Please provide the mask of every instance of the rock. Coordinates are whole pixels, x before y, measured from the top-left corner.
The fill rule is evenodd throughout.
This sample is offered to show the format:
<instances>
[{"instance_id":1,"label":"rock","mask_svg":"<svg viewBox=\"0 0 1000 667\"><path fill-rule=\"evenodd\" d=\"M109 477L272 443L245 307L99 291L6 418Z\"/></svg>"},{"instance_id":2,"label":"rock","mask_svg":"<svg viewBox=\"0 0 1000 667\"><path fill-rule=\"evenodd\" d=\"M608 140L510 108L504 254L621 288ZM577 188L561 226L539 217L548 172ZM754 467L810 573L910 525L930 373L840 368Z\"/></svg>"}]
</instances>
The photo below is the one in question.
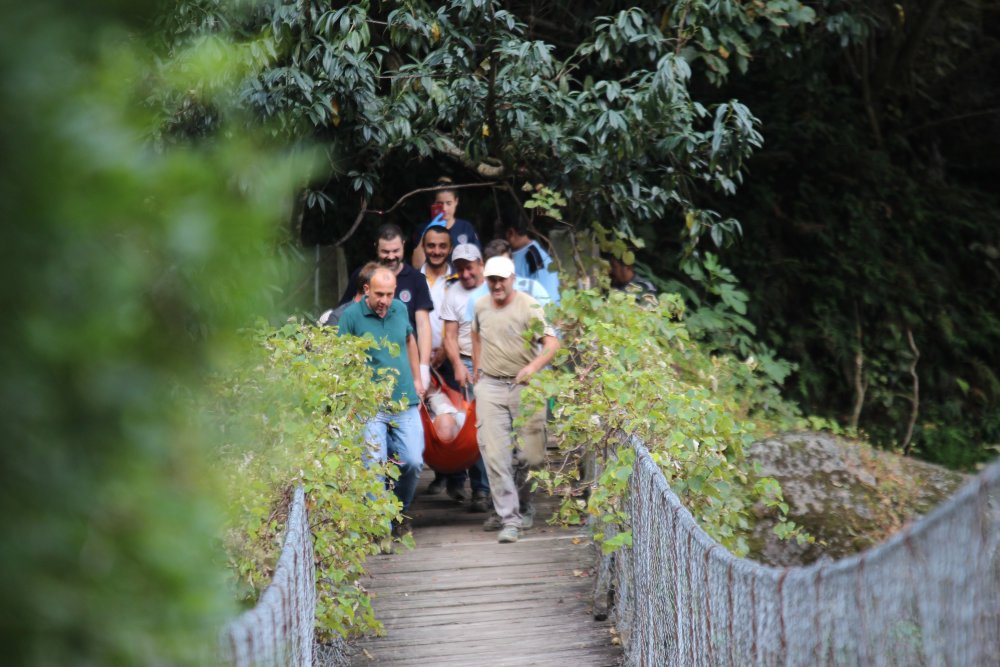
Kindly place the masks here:
<instances>
[{"instance_id":1,"label":"rock","mask_svg":"<svg viewBox=\"0 0 1000 667\"><path fill-rule=\"evenodd\" d=\"M875 449L866 444L819 432L787 433L753 444L749 449L749 458L759 465L761 476L776 478L782 486L784 498L789 507L788 517L815 538L813 543L800 545L794 540L781 540L773 532L778 513L763 507L756 508L759 518L752 537L750 557L767 564L777 566L806 565L821 558L838 559L863 550L885 539L908 522L920 517L953 493L965 479L964 475L935 465Z\"/></svg>"}]
</instances>

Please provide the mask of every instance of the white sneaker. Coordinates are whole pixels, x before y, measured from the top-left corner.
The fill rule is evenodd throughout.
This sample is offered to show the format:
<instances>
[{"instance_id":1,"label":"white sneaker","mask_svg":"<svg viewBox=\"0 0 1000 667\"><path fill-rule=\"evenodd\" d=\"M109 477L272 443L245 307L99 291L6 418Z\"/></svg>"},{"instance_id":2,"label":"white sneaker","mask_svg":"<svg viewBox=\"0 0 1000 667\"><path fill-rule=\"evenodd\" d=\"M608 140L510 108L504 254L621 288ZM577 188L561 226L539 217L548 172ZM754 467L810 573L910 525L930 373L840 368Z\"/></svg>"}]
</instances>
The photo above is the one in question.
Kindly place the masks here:
<instances>
[{"instance_id":1,"label":"white sneaker","mask_svg":"<svg viewBox=\"0 0 1000 667\"><path fill-rule=\"evenodd\" d=\"M511 525L507 525L502 528L498 535L498 543L512 543L517 542L520 536L520 530L518 527Z\"/></svg>"}]
</instances>

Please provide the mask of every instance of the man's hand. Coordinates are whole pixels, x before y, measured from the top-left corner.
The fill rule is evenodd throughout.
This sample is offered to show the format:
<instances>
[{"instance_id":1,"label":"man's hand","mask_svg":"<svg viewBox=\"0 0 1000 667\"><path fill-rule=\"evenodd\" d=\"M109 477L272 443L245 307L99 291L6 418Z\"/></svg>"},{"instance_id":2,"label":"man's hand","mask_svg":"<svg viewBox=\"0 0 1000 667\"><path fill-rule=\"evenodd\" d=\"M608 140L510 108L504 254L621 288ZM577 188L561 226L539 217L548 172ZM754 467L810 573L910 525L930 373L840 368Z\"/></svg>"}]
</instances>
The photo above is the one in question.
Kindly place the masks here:
<instances>
[{"instance_id":1,"label":"man's hand","mask_svg":"<svg viewBox=\"0 0 1000 667\"><path fill-rule=\"evenodd\" d=\"M527 384L531 376L536 372L536 368L532 364L528 364L517 373L514 380L515 384Z\"/></svg>"},{"instance_id":2,"label":"man's hand","mask_svg":"<svg viewBox=\"0 0 1000 667\"><path fill-rule=\"evenodd\" d=\"M470 382L470 378L468 370L464 363L460 363L454 366L454 377L459 386L464 386Z\"/></svg>"},{"instance_id":3,"label":"man's hand","mask_svg":"<svg viewBox=\"0 0 1000 667\"><path fill-rule=\"evenodd\" d=\"M426 393L425 387L419 378L415 378L414 381L415 390L420 400L423 401Z\"/></svg>"}]
</instances>

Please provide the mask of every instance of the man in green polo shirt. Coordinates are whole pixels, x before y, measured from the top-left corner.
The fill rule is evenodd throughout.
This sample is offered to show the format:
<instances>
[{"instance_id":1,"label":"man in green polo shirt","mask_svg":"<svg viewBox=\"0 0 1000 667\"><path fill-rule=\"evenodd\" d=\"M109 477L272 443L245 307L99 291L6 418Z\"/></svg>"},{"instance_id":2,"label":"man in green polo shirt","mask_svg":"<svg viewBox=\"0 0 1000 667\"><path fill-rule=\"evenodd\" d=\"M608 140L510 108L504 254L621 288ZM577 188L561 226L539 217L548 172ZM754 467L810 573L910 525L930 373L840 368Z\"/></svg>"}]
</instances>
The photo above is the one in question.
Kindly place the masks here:
<instances>
[{"instance_id":1,"label":"man in green polo shirt","mask_svg":"<svg viewBox=\"0 0 1000 667\"><path fill-rule=\"evenodd\" d=\"M396 402L405 400L406 407L391 411L381 411L367 424L365 438L374 451L378 461L385 461L390 455L399 466L400 474L393 490L403 506L403 513L407 512L415 493L417 483L423 464L424 433L418 409L424 390L419 378L419 358L415 336L409 321L407 307L400 301L394 299L397 277L389 270L380 266L372 275L368 284L364 286L364 298L348 307L341 315L338 334L372 338L373 343L368 352L368 364L376 373L381 369L393 369L390 375L395 383L391 400ZM398 346L399 353L394 355L390 352L388 342Z\"/></svg>"}]
</instances>

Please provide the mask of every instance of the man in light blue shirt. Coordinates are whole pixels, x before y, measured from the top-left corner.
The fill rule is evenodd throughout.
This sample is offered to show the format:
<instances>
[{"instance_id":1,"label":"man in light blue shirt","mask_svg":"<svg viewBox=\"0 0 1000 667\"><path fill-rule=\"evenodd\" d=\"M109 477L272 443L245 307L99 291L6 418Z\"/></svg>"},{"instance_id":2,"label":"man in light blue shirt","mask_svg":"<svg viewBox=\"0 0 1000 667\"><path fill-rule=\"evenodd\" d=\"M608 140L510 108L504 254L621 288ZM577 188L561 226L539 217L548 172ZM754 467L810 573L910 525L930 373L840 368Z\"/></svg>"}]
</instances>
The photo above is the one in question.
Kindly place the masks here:
<instances>
[{"instance_id":1,"label":"man in light blue shirt","mask_svg":"<svg viewBox=\"0 0 1000 667\"><path fill-rule=\"evenodd\" d=\"M543 287L554 303L559 304L560 300L559 289L559 279L557 271L548 269L553 260L550 255L542 248L540 244L528 235L523 220L519 217L505 219L505 237L511 248L511 258L515 264L516 275L520 278L527 278L537 281Z\"/></svg>"}]
</instances>

